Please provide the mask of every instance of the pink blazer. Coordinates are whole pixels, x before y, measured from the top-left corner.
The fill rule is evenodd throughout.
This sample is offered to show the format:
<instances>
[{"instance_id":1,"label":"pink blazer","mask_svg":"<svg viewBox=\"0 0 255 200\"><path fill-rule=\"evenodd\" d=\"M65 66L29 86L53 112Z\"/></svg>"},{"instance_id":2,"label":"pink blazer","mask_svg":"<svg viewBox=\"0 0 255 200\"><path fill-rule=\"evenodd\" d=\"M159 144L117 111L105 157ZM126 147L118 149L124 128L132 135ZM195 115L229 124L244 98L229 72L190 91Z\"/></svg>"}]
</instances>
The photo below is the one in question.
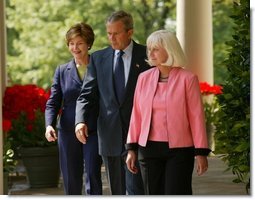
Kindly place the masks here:
<instances>
[{"instance_id":1,"label":"pink blazer","mask_svg":"<svg viewBox=\"0 0 255 200\"><path fill-rule=\"evenodd\" d=\"M168 88L166 96L168 100L167 107L167 127L169 148L191 147L200 148L208 148L207 138L205 124L205 119L202 100L200 91L199 82L197 76L182 68L172 68L169 75L168 82ZM146 146L149 133L152 114L152 105L158 82L159 75L159 71L157 67L155 67L143 73L139 76L135 92L134 100L130 124L127 140L127 144L132 143L137 143L141 146Z\"/></svg>"}]
</instances>

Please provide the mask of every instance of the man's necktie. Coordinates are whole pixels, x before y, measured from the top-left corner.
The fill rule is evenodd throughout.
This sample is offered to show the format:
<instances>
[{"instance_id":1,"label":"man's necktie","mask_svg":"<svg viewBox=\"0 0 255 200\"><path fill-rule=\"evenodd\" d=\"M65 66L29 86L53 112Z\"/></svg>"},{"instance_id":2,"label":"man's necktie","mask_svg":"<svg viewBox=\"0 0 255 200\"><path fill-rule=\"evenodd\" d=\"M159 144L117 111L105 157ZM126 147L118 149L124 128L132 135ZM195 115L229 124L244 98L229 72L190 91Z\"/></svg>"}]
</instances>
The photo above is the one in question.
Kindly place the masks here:
<instances>
[{"instance_id":1,"label":"man's necktie","mask_svg":"<svg viewBox=\"0 0 255 200\"><path fill-rule=\"evenodd\" d=\"M118 54L115 67L114 76L114 81L116 94L118 99L119 103L122 103L124 97L125 89L125 80L124 67L124 63L122 57L122 56L124 53L121 49Z\"/></svg>"}]
</instances>

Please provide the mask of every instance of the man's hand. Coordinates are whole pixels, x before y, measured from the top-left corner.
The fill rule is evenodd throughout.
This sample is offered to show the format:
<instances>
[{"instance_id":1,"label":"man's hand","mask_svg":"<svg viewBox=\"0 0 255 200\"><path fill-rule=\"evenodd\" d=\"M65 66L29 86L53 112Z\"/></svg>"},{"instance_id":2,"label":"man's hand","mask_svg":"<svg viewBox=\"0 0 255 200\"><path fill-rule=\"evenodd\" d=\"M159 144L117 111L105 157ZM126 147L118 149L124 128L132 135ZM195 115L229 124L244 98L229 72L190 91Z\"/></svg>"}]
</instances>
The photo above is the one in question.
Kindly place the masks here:
<instances>
[{"instance_id":1,"label":"man's hand","mask_svg":"<svg viewBox=\"0 0 255 200\"><path fill-rule=\"evenodd\" d=\"M47 126L45 134L45 138L50 142L53 142L57 140L57 136L55 131L53 127L51 126Z\"/></svg>"},{"instance_id":2,"label":"man's hand","mask_svg":"<svg viewBox=\"0 0 255 200\"><path fill-rule=\"evenodd\" d=\"M75 133L77 138L81 143L86 144L88 136L88 129L85 123L78 123L75 128Z\"/></svg>"}]
</instances>

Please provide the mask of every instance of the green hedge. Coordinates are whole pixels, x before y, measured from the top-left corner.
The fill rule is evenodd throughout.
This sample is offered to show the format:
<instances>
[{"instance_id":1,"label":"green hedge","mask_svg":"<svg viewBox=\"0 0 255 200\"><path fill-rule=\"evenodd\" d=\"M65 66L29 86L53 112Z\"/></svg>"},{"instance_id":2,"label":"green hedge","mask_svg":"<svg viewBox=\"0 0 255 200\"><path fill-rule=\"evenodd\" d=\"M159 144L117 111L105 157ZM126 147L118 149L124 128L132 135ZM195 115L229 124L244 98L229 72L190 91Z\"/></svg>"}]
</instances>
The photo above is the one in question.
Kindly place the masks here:
<instances>
[{"instance_id":1,"label":"green hedge","mask_svg":"<svg viewBox=\"0 0 255 200\"><path fill-rule=\"evenodd\" d=\"M238 3L234 2L232 18L235 24L234 30L234 34L231 41L227 42L230 48L228 58L223 64L227 67L228 75L223 85L223 95L218 96L219 103L221 107L219 114L220 119L216 126L216 135L215 135L217 143L216 149L219 151L224 153L222 158L228 165L228 169L231 170L237 177L233 180L236 184L242 182L246 184L247 193L250 187L250 12L249 1L245 0L240 0Z\"/></svg>"}]
</instances>

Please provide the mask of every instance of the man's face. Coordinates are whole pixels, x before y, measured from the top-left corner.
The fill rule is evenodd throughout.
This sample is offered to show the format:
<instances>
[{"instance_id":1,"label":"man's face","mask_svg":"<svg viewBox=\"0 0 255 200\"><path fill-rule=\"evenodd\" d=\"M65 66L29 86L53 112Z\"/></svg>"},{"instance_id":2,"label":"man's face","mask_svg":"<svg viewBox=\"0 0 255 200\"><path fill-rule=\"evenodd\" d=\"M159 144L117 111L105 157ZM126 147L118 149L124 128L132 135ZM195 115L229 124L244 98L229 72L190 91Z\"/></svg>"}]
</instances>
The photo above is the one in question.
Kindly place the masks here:
<instances>
[{"instance_id":1,"label":"man's face","mask_svg":"<svg viewBox=\"0 0 255 200\"><path fill-rule=\"evenodd\" d=\"M107 33L109 41L113 49L118 50L124 50L130 43L133 33L133 29L127 30L126 31L124 24L121 22L123 21L118 21L111 23L107 23L106 26Z\"/></svg>"}]
</instances>

